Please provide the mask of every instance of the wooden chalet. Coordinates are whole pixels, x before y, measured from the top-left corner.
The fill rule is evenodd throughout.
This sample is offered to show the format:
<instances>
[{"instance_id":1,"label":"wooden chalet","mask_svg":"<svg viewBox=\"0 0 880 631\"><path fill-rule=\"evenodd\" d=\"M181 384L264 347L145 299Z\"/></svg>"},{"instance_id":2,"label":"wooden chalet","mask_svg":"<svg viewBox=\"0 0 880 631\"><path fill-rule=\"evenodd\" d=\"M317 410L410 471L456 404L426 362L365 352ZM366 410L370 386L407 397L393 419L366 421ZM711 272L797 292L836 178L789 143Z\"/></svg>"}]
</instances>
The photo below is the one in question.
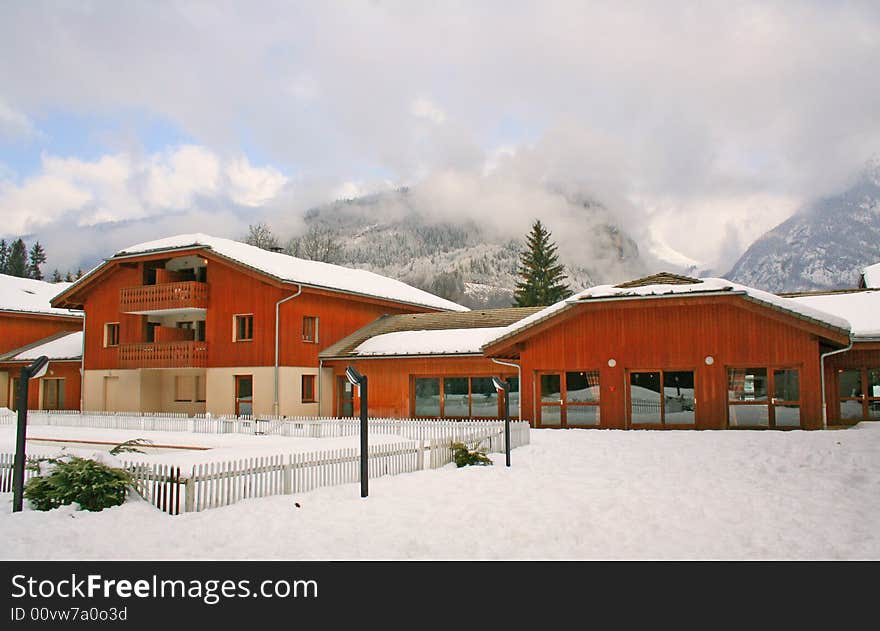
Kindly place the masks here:
<instances>
[{"instance_id":1,"label":"wooden chalet","mask_svg":"<svg viewBox=\"0 0 880 631\"><path fill-rule=\"evenodd\" d=\"M464 307L402 283L370 272L301 259L225 239L194 233L140 244L116 253L52 300L54 307L84 310L86 316L82 409L224 415L326 415L332 413L331 399L322 393L332 391L332 370L321 370L319 352L382 315L468 310Z\"/></svg>"},{"instance_id":2,"label":"wooden chalet","mask_svg":"<svg viewBox=\"0 0 880 631\"><path fill-rule=\"evenodd\" d=\"M621 284L593 287L547 308L481 311L381 318L322 352L320 361L334 371L333 412L350 416L357 398L342 374L349 363L370 379L370 414L409 417L494 417L501 411L490 378L494 375L507 379L512 387L511 412L538 427L566 428L653 429L813 429L880 415L880 326L871 327L880 306L880 292L839 292L829 297L782 297L720 279L698 279L663 273ZM860 296L861 303L843 304ZM823 406L823 381L827 400Z\"/></svg>"},{"instance_id":3,"label":"wooden chalet","mask_svg":"<svg viewBox=\"0 0 880 631\"><path fill-rule=\"evenodd\" d=\"M0 274L0 407L16 408L16 387L21 367L29 362L16 358L30 349L82 330L84 317L81 312L51 307L50 300L55 294L68 287L71 283L52 283ZM72 357L53 358L45 377L32 384L29 393L29 407L47 409L75 409L79 407L79 397L81 346ZM63 354L68 355L69 345Z\"/></svg>"}]
</instances>

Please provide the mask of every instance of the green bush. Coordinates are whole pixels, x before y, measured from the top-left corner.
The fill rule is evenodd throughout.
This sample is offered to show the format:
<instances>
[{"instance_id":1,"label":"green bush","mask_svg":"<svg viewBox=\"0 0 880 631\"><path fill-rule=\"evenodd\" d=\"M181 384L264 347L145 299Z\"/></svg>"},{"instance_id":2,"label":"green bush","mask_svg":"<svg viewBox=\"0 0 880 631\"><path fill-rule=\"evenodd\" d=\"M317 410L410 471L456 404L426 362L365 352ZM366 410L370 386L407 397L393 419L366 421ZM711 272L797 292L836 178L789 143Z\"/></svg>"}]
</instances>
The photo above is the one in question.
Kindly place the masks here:
<instances>
[{"instance_id":1,"label":"green bush","mask_svg":"<svg viewBox=\"0 0 880 631\"><path fill-rule=\"evenodd\" d=\"M473 465L484 466L493 465L492 461L486 454L486 449L482 448L470 451L464 443L453 442L452 446L454 454L454 461L458 468Z\"/></svg>"},{"instance_id":2,"label":"green bush","mask_svg":"<svg viewBox=\"0 0 880 631\"><path fill-rule=\"evenodd\" d=\"M73 503L79 504L81 509L95 511L122 504L133 484L129 473L121 469L113 468L97 461L76 457L44 460L50 465L48 473L30 479L24 487L24 496L36 510L49 510Z\"/></svg>"}]
</instances>

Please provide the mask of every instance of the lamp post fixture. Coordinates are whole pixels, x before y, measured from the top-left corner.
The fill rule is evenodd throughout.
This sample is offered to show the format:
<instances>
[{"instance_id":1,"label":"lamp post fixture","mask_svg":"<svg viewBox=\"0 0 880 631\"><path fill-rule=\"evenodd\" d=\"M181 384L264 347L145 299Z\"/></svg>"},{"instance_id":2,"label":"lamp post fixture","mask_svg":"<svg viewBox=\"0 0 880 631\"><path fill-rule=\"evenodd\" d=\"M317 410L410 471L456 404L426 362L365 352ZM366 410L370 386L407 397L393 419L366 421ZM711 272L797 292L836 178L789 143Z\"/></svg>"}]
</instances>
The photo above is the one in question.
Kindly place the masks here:
<instances>
[{"instance_id":1,"label":"lamp post fixture","mask_svg":"<svg viewBox=\"0 0 880 631\"><path fill-rule=\"evenodd\" d=\"M22 368L20 372L17 396L17 426L16 449L13 467L13 512L22 512L25 463L25 453L29 383L30 379L42 377L47 371L49 361L47 356L40 356L29 365Z\"/></svg>"},{"instance_id":2,"label":"lamp post fixture","mask_svg":"<svg viewBox=\"0 0 880 631\"><path fill-rule=\"evenodd\" d=\"M493 383L497 391L504 393L504 412L505 428L504 432L505 440L506 467L511 467L510 450L510 416L509 393L509 383L501 378L493 376Z\"/></svg>"},{"instance_id":3,"label":"lamp post fixture","mask_svg":"<svg viewBox=\"0 0 880 631\"><path fill-rule=\"evenodd\" d=\"M345 373L348 380L352 385L358 387L359 391L360 405L360 467L361 497L365 499L368 495L368 392L367 376L363 375L353 366L349 365L346 369Z\"/></svg>"}]
</instances>

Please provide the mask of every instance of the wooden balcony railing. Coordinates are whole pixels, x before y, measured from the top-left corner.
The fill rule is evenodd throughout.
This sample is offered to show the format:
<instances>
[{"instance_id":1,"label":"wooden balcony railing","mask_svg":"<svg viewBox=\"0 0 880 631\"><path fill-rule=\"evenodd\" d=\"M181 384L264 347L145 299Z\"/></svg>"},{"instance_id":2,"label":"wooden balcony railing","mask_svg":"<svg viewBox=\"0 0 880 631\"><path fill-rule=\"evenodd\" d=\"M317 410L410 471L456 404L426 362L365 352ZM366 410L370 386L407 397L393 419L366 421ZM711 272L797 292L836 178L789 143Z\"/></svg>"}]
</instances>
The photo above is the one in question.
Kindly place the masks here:
<instances>
[{"instance_id":1,"label":"wooden balcony railing","mask_svg":"<svg viewBox=\"0 0 880 631\"><path fill-rule=\"evenodd\" d=\"M206 309L208 304L208 286L205 282L187 281L125 288L120 290L120 311L126 313L188 308L195 308Z\"/></svg>"},{"instance_id":2,"label":"wooden balcony railing","mask_svg":"<svg viewBox=\"0 0 880 631\"><path fill-rule=\"evenodd\" d=\"M208 347L206 342L194 341L179 341L173 342L126 344L119 345L119 368L176 368L205 367L207 363Z\"/></svg>"}]
</instances>

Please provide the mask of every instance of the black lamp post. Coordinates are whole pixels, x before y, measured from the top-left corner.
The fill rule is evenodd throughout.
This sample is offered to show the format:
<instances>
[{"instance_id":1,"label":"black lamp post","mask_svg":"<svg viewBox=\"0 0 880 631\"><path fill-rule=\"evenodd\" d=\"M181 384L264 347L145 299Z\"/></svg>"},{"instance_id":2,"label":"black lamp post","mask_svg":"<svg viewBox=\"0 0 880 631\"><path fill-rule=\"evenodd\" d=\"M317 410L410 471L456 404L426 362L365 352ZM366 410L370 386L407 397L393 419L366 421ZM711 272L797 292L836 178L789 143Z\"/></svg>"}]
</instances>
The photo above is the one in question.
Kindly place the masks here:
<instances>
[{"instance_id":1,"label":"black lamp post","mask_svg":"<svg viewBox=\"0 0 880 631\"><path fill-rule=\"evenodd\" d=\"M22 512L25 463L25 448L29 383L30 379L42 377L46 372L49 361L47 356L40 356L28 366L21 368L17 396L17 429L16 448L13 473L13 512Z\"/></svg>"},{"instance_id":2,"label":"black lamp post","mask_svg":"<svg viewBox=\"0 0 880 631\"><path fill-rule=\"evenodd\" d=\"M504 406L505 412L504 416L505 424L505 444L506 464L507 468L511 466L510 453L510 417L509 394L509 383L501 378L493 376L493 383L497 391L504 393Z\"/></svg>"},{"instance_id":3,"label":"black lamp post","mask_svg":"<svg viewBox=\"0 0 880 631\"><path fill-rule=\"evenodd\" d=\"M359 387L360 403L360 467L361 497L365 499L368 495L368 394L367 376L361 374L353 366L349 365L346 369L345 373L347 378L352 385Z\"/></svg>"}]
</instances>

